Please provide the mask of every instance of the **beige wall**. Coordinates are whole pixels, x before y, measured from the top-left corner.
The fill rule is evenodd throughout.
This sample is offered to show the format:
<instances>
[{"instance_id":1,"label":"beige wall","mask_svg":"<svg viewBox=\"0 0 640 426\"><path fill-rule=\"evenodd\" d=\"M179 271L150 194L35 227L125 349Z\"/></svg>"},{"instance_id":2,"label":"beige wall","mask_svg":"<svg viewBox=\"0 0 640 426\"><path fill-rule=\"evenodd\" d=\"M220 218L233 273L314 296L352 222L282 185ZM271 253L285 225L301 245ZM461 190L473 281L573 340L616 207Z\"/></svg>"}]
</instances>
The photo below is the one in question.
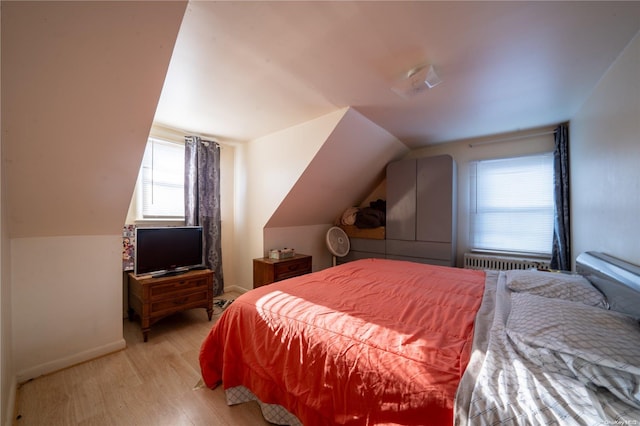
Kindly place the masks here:
<instances>
[{"instance_id":1,"label":"beige wall","mask_svg":"<svg viewBox=\"0 0 640 426\"><path fill-rule=\"evenodd\" d=\"M252 289L252 259L264 256L264 228L269 219L301 175L347 110L343 109L316 119L275 133L253 141L239 147L236 152L236 174L235 189L236 193L234 233L235 238L234 257L236 276L236 285L242 289ZM307 196L313 197L312 188ZM225 282L225 287L230 288ZM303 198L300 202L304 204Z\"/></svg>"},{"instance_id":2,"label":"beige wall","mask_svg":"<svg viewBox=\"0 0 640 426\"><path fill-rule=\"evenodd\" d=\"M588 100L570 121L572 241L573 260L579 253L590 250L601 251L636 264L640 263L640 177L638 170L640 155L640 34L630 44L605 75ZM458 166L458 264L462 264L462 256L468 249L469 182L468 163L473 160L524 155L553 150L553 136L545 136L474 147L470 148L468 143L519 136L515 133L468 141L459 141L412 151L408 157L415 157L448 154L453 156ZM532 134L545 129L533 129Z\"/></svg>"},{"instance_id":3,"label":"beige wall","mask_svg":"<svg viewBox=\"0 0 640 426\"><path fill-rule=\"evenodd\" d=\"M551 152L554 148L554 141L552 133L553 127L534 129L526 131L468 140L457 141L412 151L408 157L414 158L447 154L451 155L457 163L457 266L463 265L463 254L469 250L469 163L476 160L495 158L503 158L528 155L544 152Z\"/></svg>"},{"instance_id":4,"label":"beige wall","mask_svg":"<svg viewBox=\"0 0 640 426\"><path fill-rule=\"evenodd\" d=\"M7 223L6 198L5 183L6 185L5 168L0 160L0 424L11 424L13 417L13 403L16 391L16 378L14 374L14 368L12 354L11 309L10 254L9 240ZM0 131L0 159L2 158L3 142L2 134ZM2 128L2 116L0 103L0 128ZM2 67L0 58L0 82L2 81L1 74ZM2 93L2 88L0 83L0 98ZM0 20L0 31L1 29L1 18Z\"/></svg>"},{"instance_id":5,"label":"beige wall","mask_svg":"<svg viewBox=\"0 0 640 426\"><path fill-rule=\"evenodd\" d=\"M294 248L296 253L307 254L312 256L312 270L317 271L331 266L331 256L326 247L325 237L327 230L332 226L329 224L312 225L283 227L270 227L264 229L264 242L265 250L276 248Z\"/></svg>"},{"instance_id":6,"label":"beige wall","mask_svg":"<svg viewBox=\"0 0 640 426\"><path fill-rule=\"evenodd\" d=\"M7 189L9 231L12 237L116 234L121 232L135 180L184 11L187 2L132 2L3 2L2 45L4 90L2 94L5 174L10 182Z\"/></svg>"},{"instance_id":7,"label":"beige wall","mask_svg":"<svg viewBox=\"0 0 640 426\"><path fill-rule=\"evenodd\" d=\"M12 274L12 321L13 355L17 378L19 382L124 348L125 344L122 332L121 297L121 236L70 236L68 237L18 238L11 240Z\"/></svg>"},{"instance_id":8,"label":"beige wall","mask_svg":"<svg viewBox=\"0 0 640 426\"><path fill-rule=\"evenodd\" d=\"M150 2L10 2L2 1L2 103L2 272L2 354L14 360L3 373L2 392L3 413L13 413L12 389L7 389L7 383L32 377L101 355L123 347L122 318L121 228L125 218L136 176L172 51L187 3L183 1Z\"/></svg>"},{"instance_id":9,"label":"beige wall","mask_svg":"<svg viewBox=\"0 0 640 426\"><path fill-rule=\"evenodd\" d=\"M0 405L0 424L11 424L13 417L13 403L16 391L17 381L13 359L12 346L13 341L12 337L11 282L11 263L10 240L8 236L6 219L5 184L4 168L0 163L0 269ZM0 134L0 148L2 146Z\"/></svg>"},{"instance_id":10,"label":"beige wall","mask_svg":"<svg viewBox=\"0 0 640 426\"><path fill-rule=\"evenodd\" d=\"M587 101L571 121L570 131L571 151L571 168L573 257L584 251L601 251L635 264L640 264L640 40L640 32L603 77Z\"/></svg>"}]
</instances>

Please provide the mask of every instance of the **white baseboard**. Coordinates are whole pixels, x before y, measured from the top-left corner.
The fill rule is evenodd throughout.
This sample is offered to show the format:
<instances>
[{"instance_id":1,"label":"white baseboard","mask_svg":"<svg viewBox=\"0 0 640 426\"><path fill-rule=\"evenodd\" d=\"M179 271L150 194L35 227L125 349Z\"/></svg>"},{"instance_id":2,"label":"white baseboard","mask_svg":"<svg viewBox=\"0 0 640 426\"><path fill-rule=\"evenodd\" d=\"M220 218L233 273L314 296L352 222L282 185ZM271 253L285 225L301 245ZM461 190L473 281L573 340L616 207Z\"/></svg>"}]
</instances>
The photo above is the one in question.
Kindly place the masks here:
<instances>
[{"instance_id":1,"label":"white baseboard","mask_svg":"<svg viewBox=\"0 0 640 426\"><path fill-rule=\"evenodd\" d=\"M14 424L14 418L16 414L16 399L18 384L17 378L14 376L9 387L9 395L7 399L7 405L4 409L6 414L4 417L2 425L6 426L10 426Z\"/></svg>"},{"instance_id":2,"label":"white baseboard","mask_svg":"<svg viewBox=\"0 0 640 426\"><path fill-rule=\"evenodd\" d=\"M126 346L126 341L123 339L69 356L38 365L19 372L16 377L17 383L23 383L31 379L63 369L78 364L124 349Z\"/></svg>"},{"instance_id":3,"label":"white baseboard","mask_svg":"<svg viewBox=\"0 0 640 426\"><path fill-rule=\"evenodd\" d=\"M243 294L251 290L249 289L235 285L230 285L232 286L225 286L224 291L225 292L237 292Z\"/></svg>"}]
</instances>

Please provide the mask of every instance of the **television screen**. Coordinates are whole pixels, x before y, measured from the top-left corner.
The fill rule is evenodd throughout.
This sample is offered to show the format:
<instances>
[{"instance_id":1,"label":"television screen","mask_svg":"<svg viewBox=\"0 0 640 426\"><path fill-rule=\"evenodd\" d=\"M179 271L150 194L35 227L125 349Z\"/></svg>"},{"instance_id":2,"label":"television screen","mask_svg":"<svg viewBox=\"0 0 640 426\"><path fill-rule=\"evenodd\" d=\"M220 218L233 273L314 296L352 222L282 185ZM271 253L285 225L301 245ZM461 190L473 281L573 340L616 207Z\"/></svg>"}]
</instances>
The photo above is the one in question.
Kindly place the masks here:
<instances>
[{"instance_id":1,"label":"television screen","mask_svg":"<svg viewBox=\"0 0 640 426\"><path fill-rule=\"evenodd\" d=\"M188 270L195 267L203 266L203 239L201 227L159 227L157 228L137 228L135 242L135 275L146 274L161 275Z\"/></svg>"}]
</instances>

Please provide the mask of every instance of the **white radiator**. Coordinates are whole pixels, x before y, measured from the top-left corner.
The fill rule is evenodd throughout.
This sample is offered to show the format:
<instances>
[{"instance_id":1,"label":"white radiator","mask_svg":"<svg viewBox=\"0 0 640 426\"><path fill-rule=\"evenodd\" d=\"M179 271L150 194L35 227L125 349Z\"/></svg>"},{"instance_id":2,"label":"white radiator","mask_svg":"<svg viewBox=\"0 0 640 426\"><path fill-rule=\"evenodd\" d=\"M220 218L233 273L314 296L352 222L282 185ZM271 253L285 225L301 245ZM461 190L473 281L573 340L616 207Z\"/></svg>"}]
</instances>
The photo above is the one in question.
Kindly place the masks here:
<instances>
[{"instance_id":1,"label":"white radiator","mask_svg":"<svg viewBox=\"0 0 640 426\"><path fill-rule=\"evenodd\" d=\"M496 270L525 269L535 268L542 270L549 270L550 268L549 260L533 258L514 257L508 256L493 255L470 253L464 253L464 269Z\"/></svg>"}]
</instances>

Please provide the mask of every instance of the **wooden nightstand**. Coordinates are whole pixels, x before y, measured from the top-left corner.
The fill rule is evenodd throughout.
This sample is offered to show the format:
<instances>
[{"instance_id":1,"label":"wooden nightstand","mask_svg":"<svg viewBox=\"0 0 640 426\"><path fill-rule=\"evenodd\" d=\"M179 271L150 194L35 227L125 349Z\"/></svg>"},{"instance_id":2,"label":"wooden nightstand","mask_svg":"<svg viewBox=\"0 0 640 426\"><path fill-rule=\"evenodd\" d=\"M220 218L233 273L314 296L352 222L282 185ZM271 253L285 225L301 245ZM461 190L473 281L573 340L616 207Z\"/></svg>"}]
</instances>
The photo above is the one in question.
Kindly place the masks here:
<instances>
[{"instance_id":1,"label":"wooden nightstand","mask_svg":"<svg viewBox=\"0 0 640 426\"><path fill-rule=\"evenodd\" d=\"M290 258L282 259L258 258L253 260L253 287L255 288L278 281L312 272L312 255L297 254Z\"/></svg>"}]
</instances>

